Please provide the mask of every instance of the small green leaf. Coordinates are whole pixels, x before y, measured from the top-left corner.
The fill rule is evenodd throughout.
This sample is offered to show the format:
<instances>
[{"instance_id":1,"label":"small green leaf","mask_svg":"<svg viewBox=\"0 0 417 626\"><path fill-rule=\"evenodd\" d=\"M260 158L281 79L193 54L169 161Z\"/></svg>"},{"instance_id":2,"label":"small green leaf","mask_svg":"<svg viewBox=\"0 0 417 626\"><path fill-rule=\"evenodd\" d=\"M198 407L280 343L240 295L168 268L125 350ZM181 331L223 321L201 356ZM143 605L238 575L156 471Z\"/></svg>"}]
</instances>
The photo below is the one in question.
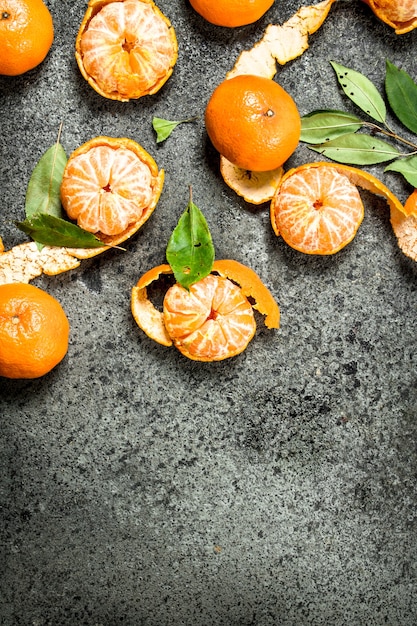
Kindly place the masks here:
<instances>
[{"instance_id":1,"label":"small green leaf","mask_svg":"<svg viewBox=\"0 0 417 626\"><path fill-rule=\"evenodd\" d=\"M394 64L387 60L386 65L385 89L390 106L397 117L408 129L417 134L417 85L409 75L403 70L398 69Z\"/></svg>"},{"instance_id":2,"label":"small green leaf","mask_svg":"<svg viewBox=\"0 0 417 626\"><path fill-rule=\"evenodd\" d=\"M208 225L204 216L200 210L192 201L191 197L185 211L181 216L168 242L166 253L167 260L173 270L176 281L187 289L194 283L200 280L209 274L213 266L215 255L214 247Z\"/></svg>"},{"instance_id":3,"label":"small green leaf","mask_svg":"<svg viewBox=\"0 0 417 626\"><path fill-rule=\"evenodd\" d=\"M156 139L157 143L165 141L170 135L175 128L180 124L186 123L194 121L198 117L193 117L188 119L172 121L157 117L153 117L152 124L154 129L157 134L157 138Z\"/></svg>"},{"instance_id":4,"label":"small green leaf","mask_svg":"<svg viewBox=\"0 0 417 626\"><path fill-rule=\"evenodd\" d=\"M60 198L60 188L63 174L67 159L64 149L59 142L52 146L45 152L36 165L31 176L27 187L25 209L26 217L30 217L38 213L45 213L61 217L62 215L62 210Z\"/></svg>"},{"instance_id":5,"label":"small green leaf","mask_svg":"<svg viewBox=\"0 0 417 626\"><path fill-rule=\"evenodd\" d=\"M313 143L311 144L323 143L348 133L353 133L360 129L363 124L356 116L341 111L331 110L322 110L318 111L314 111L301 118L301 135L300 140L306 143Z\"/></svg>"},{"instance_id":6,"label":"small green leaf","mask_svg":"<svg viewBox=\"0 0 417 626\"><path fill-rule=\"evenodd\" d=\"M366 77L362 74L358 72L331 61L331 64L336 73L339 82L345 94L362 110L375 120L385 124L386 114L386 109L385 104L375 85Z\"/></svg>"},{"instance_id":7,"label":"small green leaf","mask_svg":"<svg viewBox=\"0 0 417 626\"><path fill-rule=\"evenodd\" d=\"M43 213L39 213L21 222L16 222L17 227L28 235L34 240L44 245L55 246L63 246L77 248L94 248L101 247L105 245L93 234L82 229L76 225L70 222L50 214Z\"/></svg>"},{"instance_id":8,"label":"small green leaf","mask_svg":"<svg viewBox=\"0 0 417 626\"><path fill-rule=\"evenodd\" d=\"M417 155L413 155L413 156L401 159L396 160L392 163L385 167L385 171L393 171L401 173L407 181L409 183L414 187L417 188Z\"/></svg>"},{"instance_id":9,"label":"small green leaf","mask_svg":"<svg viewBox=\"0 0 417 626\"><path fill-rule=\"evenodd\" d=\"M359 165L368 165L380 163L392 160L400 154L398 150L385 142L369 135L362 133L351 133L317 146L310 146L311 149L337 162L341 163Z\"/></svg>"}]
</instances>

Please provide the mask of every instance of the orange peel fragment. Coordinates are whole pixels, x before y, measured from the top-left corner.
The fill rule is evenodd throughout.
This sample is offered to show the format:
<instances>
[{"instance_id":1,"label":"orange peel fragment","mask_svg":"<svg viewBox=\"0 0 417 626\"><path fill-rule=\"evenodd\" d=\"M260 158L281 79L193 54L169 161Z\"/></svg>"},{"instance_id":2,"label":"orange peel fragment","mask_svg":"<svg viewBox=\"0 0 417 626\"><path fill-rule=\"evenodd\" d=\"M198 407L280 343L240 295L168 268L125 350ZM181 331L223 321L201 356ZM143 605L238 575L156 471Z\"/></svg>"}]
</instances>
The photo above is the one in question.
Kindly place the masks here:
<instances>
[{"instance_id":1,"label":"orange peel fragment","mask_svg":"<svg viewBox=\"0 0 417 626\"><path fill-rule=\"evenodd\" d=\"M247 202L255 205L259 205L271 200L276 190L283 175L284 171L282 166L273 170L265 172L257 172L240 168L229 161L222 155L220 155L220 172L227 185Z\"/></svg>"},{"instance_id":2,"label":"orange peel fragment","mask_svg":"<svg viewBox=\"0 0 417 626\"><path fill-rule=\"evenodd\" d=\"M243 51L239 56L233 68L227 73L226 78L231 78L240 74L253 74L272 79L277 71L277 63L282 65L300 56L309 47L308 37L320 28L327 16L332 5L337 0L324 0L316 5L302 7L286 22L282 25L268 25L263 36L249 51Z\"/></svg>"},{"instance_id":3,"label":"orange peel fragment","mask_svg":"<svg viewBox=\"0 0 417 626\"><path fill-rule=\"evenodd\" d=\"M417 27L417 6L415 0L363 0L379 19L394 29L397 35L408 33Z\"/></svg>"},{"instance_id":4,"label":"orange peel fragment","mask_svg":"<svg viewBox=\"0 0 417 626\"><path fill-rule=\"evenodd\" d=\"M228 279L240 287L242 294L253 301L252 307L265 316L264 323L269 328L279 328L280 313L279 308L269 289L264 285L258 275L250 268L234 260L218 260L213 263L212 273ZM164 322L164 313L157 309L148 297L147 288L152 282L157 281L162 274L174 274L169 264L163 264L153 268L142 275L137 284L132 288L131 297L131 312L138 326L152 339L164 346L170 346L174 343L168 332ZM183 352L187 356L191 356L187 353Z\"/></svg>"},{"instance_id":5,"label":"orange peel fragment","mask_svg":"<svg viewBox=\"0 0 417 626\"><path fill-rule=\"evenodd\" d=\"M397 207L392 207L390 217L392 226L394 233L397 238L398 244L403 253L415 261L417 261L417 188L410 195L406 201L402 211Z\"/></svg>"}]
</instances>

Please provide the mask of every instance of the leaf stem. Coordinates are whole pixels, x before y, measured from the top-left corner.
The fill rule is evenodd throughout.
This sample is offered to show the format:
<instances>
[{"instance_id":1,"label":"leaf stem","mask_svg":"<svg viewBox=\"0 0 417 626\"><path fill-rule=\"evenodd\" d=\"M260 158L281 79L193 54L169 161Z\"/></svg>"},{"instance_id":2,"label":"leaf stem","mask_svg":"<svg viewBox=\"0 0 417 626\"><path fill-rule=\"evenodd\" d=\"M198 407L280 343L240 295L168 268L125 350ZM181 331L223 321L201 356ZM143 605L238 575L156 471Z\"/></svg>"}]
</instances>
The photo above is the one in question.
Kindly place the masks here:
<instances>
[{"instance_id":1,"label":"leaf stem","mask_svg":"<svg viewBox=\"0 0 417 626\"><path fill-rule=\"evenodd\" d=\"M387 130L373 123L369 122L362 122L364 126L370 127L378 132L394 139L397 141L409 146L415 150L417 150L417 144L414 143L400 136L391 130L387 126Z\"/></svg>"}]
</instances>

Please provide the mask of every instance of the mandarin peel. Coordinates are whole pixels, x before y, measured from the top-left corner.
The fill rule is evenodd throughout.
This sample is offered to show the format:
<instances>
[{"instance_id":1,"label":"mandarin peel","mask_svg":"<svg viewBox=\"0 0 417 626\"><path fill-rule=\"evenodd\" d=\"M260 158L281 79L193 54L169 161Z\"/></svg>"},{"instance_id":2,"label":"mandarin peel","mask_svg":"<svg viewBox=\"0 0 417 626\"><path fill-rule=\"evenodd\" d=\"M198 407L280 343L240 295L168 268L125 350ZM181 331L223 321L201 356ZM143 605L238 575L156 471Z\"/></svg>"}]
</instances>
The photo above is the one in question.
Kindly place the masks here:
<instances>
[{"instance_id":1,"label":"mandarin peel","mask_svg":"<svg viewBox=\"0 0 417 626\"><path fill-rule=\"evenodd\" d=\"M277 71L277 64L282 65L302 55L304 51L309 48L308 37L319 29L325 20L335 0L324 0L316 5L302 7L286 22L282 25L276 25L270 24L266 29L263 36L250 50L244 51L240 54L234 66L226 75L226 79L242 74L253 74L272 79Z\"/></svg>"}]
</instances>

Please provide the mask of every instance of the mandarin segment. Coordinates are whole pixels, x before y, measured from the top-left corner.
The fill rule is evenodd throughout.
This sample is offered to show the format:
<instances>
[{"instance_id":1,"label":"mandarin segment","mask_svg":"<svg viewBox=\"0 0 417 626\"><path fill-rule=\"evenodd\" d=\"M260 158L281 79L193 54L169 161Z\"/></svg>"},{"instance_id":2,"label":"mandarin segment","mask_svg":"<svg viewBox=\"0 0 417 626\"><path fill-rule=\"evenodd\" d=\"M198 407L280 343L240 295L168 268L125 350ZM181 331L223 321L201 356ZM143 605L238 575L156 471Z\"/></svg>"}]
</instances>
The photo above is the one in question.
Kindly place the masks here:
<instances>
[{"instance_id":1,"label":"mandarin segment","mask_svg":"<svg viewBox=\"0 0 417 626\"><path fill-rule=\"evenodd\" d=\"M178 45L174 29L168 19L151 0L90 0L88 8L81 25L76 41L76 59L82 75L99 94L110 99L125 101L156 93L165 83L171 75L178 56Z\"/></svg>"}]
</instances>

